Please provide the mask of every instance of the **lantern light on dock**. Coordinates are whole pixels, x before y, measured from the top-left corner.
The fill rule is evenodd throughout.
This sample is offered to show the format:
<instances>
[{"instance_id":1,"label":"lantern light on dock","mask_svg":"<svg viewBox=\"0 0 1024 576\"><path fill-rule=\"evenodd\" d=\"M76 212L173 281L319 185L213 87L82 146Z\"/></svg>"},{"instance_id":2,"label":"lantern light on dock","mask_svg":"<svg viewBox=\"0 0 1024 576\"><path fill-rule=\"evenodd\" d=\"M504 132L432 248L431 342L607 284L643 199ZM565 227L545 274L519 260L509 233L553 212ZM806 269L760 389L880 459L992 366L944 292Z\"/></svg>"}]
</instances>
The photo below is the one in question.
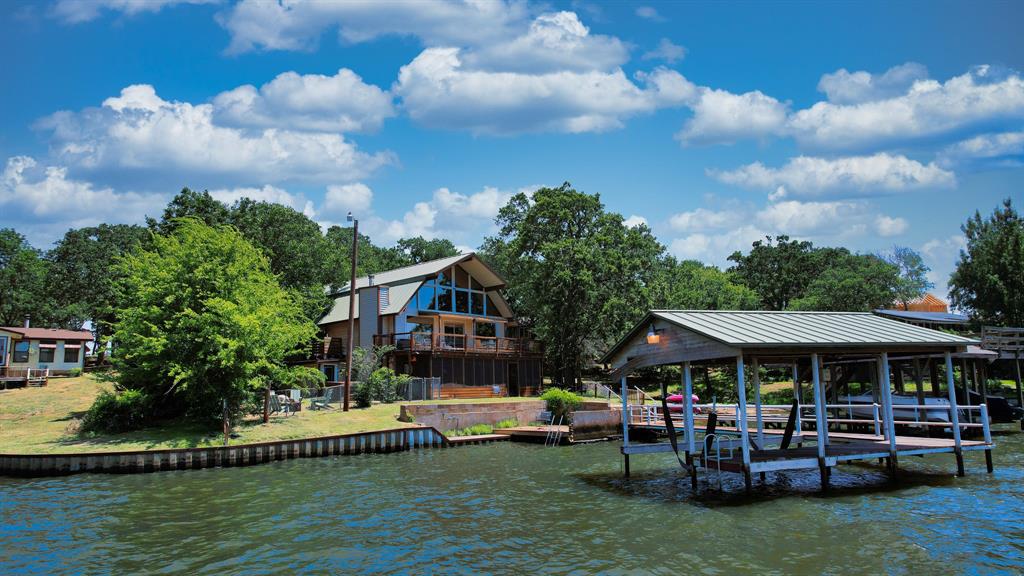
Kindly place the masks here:
<instances>
[{"instance_id":1,"label":"lantern light on dock","mask_svg":"<svg viewBox=\"0 0 1024 576\"><path fill-rule=\"evenodd\" d=\"M646 340L648 344L656 344L660 343L660 335L657 333L661 330L656 329L652 323L646 336Z\"/></svg>"}]
</instances>

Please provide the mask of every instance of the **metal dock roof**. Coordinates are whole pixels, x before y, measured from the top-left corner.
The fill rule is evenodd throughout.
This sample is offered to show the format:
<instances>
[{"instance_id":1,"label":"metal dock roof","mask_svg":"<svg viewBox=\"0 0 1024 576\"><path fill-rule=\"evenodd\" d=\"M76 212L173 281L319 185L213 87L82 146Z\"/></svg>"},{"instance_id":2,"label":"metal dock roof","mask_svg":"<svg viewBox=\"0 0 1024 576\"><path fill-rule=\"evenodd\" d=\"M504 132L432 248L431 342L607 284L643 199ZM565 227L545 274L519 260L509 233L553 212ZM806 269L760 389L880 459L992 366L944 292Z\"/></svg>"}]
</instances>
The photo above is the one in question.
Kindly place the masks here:
<instances>
[{"instance_id":1,"label":"metal dock roof","mask_svg":"<svg viewBox=\"0 0 1024 576\"><path fill-rule=\"evenodd\" d=\"M910 345L964 345L980 343L975 340L882 317L866 312L807 312L652 310L650 315L730 346L743 347Z\"/></svg>"}]
</instances>

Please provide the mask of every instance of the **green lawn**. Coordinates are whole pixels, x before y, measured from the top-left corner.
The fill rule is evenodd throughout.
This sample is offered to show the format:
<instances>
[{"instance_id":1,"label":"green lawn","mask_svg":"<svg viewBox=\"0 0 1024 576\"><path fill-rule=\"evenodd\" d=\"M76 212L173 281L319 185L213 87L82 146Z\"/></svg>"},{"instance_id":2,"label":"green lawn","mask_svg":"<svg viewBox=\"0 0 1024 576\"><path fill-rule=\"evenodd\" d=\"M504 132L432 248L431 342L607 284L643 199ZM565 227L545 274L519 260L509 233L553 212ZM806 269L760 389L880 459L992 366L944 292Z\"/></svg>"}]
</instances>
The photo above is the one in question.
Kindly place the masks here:
<instances>
[{"instance_id":1,"label":"green lawn","mask_svg":"<svg viewBox=\"0 0 1024 576\"><path fill-rule=\"evenodd\" d=\"M100 391L110 386L88 375L76 378L51 379L47 387L0 391L0 453L31 453L90 452L216 446L223 445L223 436L219 431L182 423L159 426L122 434L82 437L76 433L78 421ZM375 405L366 409L311 411L304 405L302 411L291 416L273 415L269 424L264 424L255 416L237 424L233 431L240 436L230 440L230 444L237 444L362 432L412 426L417 424L397 421L400 403ZM495 398L471 400L447 400L440 403L523 401L537 398Z\"/></svg>"}]
</instances>

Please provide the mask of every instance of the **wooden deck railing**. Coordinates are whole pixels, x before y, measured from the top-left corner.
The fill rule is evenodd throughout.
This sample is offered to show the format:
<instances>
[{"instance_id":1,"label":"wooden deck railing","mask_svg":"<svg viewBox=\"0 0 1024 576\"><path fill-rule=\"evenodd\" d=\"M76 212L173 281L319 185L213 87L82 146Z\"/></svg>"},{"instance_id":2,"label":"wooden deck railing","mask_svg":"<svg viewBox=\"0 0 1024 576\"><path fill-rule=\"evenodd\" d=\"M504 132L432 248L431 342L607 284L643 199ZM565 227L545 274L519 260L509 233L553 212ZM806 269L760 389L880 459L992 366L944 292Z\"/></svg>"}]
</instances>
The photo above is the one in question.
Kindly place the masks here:
<instances>
[{"instance_id":1,"label":"wooden deck railing","mask_svg":"<svg viewBox=\"0 0 1024 576\"><path fill-rule=\"evenodd\" d=\"M985 326L982 330L982 335L981 339L983 348L999 352L1016 352L1024 356L1024 328L1009 328Z\"/></svg>"},{"instance_id":2,"label":"wooden deck railing","mask_svg":"<svg viewBox=\"0 0 1024 576\"><path fill-rule=\"evenodd\" d=\"M293 362L340 360L344 359L347 352L342 338L328 338L312 340L306 349L288 359Z\"/></svg>"},{"instance_id":3,"label":"wooden deck railing","mask_svg":"<svg viewBox=\"0 0 1024 576\"><path fill-rule=\"evenodd\" d=\"M374 345L392 345L399 351L460 352L478 354L510 355L542 354L542 348L539 342L530 339L489 337L458 334L438 334L406 332L402 333L379 335L374 338Z\"/></svg>"}]
</instances>

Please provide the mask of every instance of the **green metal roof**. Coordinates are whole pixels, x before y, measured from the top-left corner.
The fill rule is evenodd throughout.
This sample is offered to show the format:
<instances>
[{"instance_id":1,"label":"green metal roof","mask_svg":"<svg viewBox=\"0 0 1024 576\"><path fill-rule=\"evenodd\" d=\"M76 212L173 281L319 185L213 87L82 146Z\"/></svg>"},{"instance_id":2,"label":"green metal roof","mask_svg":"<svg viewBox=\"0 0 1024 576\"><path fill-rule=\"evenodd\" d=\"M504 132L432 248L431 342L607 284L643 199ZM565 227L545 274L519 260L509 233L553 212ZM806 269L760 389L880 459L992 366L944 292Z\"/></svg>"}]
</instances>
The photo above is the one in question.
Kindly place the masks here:
<instances>
[{"instance_id":1,"label":"green metal roof","mask_svg":"<svg viewBox=\"0 0 1024 576\"><path fill-rule=\"evenodd\" d=\"M882 317L866 312L805 312L653 310L650 315L728 345L738 347L854 346L891 345L954 345L963 346L980 343L975 340Z\"/></svg>"},{"instance_id":2,"label":"green metal roof","mask_svg":"<svg viewBox=\"0 0 1024 576\"><path fill-rule=\"evenodd\" d=\"M380 311L381 315L397 314L406 305L422 284L422 280L387 287L389 291L389 305ZM334 323L348 320L349 304L349 295L335 297L330 312L318 321L319 325ZM359 318L359 306L360 296L357 292L355 304L355 318Z\"/></svg>"}]
</instances>

